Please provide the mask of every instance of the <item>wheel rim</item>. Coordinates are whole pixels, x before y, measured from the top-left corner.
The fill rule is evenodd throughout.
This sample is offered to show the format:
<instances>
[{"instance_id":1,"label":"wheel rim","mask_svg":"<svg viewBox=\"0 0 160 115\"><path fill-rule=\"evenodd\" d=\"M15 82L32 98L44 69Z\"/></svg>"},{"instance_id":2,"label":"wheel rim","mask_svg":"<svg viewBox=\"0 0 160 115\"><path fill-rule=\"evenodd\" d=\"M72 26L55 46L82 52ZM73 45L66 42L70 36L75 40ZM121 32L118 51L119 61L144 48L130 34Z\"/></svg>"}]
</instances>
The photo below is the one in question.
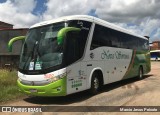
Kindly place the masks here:
<instances>
[{"instance_id":1,"label":"wheel rim","mask_svg":"<svg viewBox=\"0 0 160 115\"><path fill-rule=\"evenodd\" d=\"M99 85L99 82L97 78L95 78L94 81L94 88L97 89L98 89Z\"/></svg>"},{"instance_id":2,"label":"wheel rim","mask_svg":"<svg viewBox=\"0 0 160 115\"><path fill-rule=\"evenodd\" d=\"M143 74L141 68L140 71L139 77L142 78Z\"/></svg>"}]
</instances>

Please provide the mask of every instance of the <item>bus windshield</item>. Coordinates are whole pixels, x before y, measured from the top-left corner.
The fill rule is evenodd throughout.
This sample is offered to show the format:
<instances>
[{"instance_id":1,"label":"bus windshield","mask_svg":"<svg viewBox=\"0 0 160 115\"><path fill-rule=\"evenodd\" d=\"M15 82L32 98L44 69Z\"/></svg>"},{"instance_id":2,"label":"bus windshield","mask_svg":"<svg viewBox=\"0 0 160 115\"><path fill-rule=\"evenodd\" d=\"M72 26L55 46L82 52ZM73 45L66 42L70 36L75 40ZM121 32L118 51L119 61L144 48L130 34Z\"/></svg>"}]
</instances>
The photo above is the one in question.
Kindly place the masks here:
<instances>
[{"instance_id":1,"label":"bus windshield","mask_svg":"<svg viewBox=\"0 0 160 115\"><path fill-rule=\"evenodd\" d=\"M30 74L34 74L45 73L57 70L61 68L69 65L80 59L83 55L85 50L85 46L90 28L91 26L91 22L76 20L69 20L71 21L55 23L48 25L38 27L30 29L27 35L24 43L22 49L20 59L19 70L23 73ZM78 32L74 31L67 32L64 36L60 36L62 35L64 31L62 31L63 29L68 27L80 29Z\"/></svg>"},{"instance_id":2,"label":"bus windshield","mask_svg":"<svg viewBox=\"0 0 160 115\"><path fill-rule=\"evenodd\" d=\"M30 30L27 35L22 50L20 58L20 61L19 68L25 70L37 70L46 69L55 66L59 65L62 63L63 51L63 44L58 44L57 41L57 34L60 29L64 28L65 24L64 22L62 23L58 23L41 27L38 27Z\"/></svg>"}]
</instances>

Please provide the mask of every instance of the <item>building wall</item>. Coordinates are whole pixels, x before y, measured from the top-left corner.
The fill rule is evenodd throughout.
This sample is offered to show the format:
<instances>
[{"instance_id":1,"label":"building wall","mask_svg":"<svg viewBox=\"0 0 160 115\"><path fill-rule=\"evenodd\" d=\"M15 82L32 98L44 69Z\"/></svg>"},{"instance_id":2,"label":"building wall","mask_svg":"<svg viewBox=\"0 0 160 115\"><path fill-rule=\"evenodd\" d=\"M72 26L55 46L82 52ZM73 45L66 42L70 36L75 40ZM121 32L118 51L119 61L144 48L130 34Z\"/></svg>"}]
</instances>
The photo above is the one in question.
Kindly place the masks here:
<instances>
[{"instance_id":1,"label":"building wall","mask_svg":"<svg viewBox=\"0 0 160 115\"><path fill-rule=\"evenodd\" d=\"M0 21L0 29L11 28L12 29L14 27L12 26L14 25L10 24Z\"/></svg>"},{"instance_id":2,"label":"building wall","mask_svg":"<svg viewBox=\"0 0 160 115\"><path fill-rule=\"evenodd\" d=\"M153 45L149 48L152 50L160 50L160 41L155 41L151 44Z\"/></svg>"},{"instance_id":3,"label":"building wall","mask_svg":"<svg viewBox=\"0 0 160 115\"><path fill-rule=\"evenodd\" d=\"M9 69L18 68L19 60L19 55L0 55L0 69L5 68Z\"/></svg>"},{"instance_id":4,"label":"building wall","mask_svg":"<svg viewBox=\"0 0 160 115\"><path fill-rule=\"evenodd\" d=\"M8 52L7 47L7 45L10 39L14 37L21 36L27 35L26 34L28 29L12 29L8 30L0 30L0 68L7 67L7 66L16 67L18 66L19 58L20 53L22 45L23 44L21 40L14 43L13 45L12 52Z\"/></svg>"},{"instance_id":5,"label":"building wall","mask_svg":"<svg viewBox=\"0 0 160 115\"><path fill-rule=\"evenodd\" d=\"M22 42L23 41L18 41L13 44L13 51L12 52L8 52L7 47L7 45L10 39L14 37L26 35L27 31L27 29L17 29L15 30L0 30L0 55L19 55L21 50Z\"/></svg>"}]
</instances>

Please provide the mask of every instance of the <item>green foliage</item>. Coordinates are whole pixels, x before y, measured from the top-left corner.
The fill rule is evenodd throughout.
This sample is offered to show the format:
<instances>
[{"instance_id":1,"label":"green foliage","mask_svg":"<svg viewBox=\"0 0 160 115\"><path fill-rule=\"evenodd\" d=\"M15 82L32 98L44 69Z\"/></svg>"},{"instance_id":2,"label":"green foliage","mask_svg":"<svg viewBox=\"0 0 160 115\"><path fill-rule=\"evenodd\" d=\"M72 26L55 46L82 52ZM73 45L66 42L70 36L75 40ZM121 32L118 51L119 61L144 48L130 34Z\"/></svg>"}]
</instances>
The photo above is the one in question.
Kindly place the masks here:
<instances>
[{"instance_id":1,"label":"green foliage","mask_svg":"<svg viewBox=\"0 0 160 115\"><path fill-rule=\"evenodd\" d=\"M1 69L0 72L0 91L1 89L0 94L0 103L5 102L9 100L14 100L12 99L18 98L22 96L24 95L22 93L18 91L17 82L17 77L18 79L17 75L17 71L16 70L10 71L5 69Z\"/></svg>"}]
</instances>

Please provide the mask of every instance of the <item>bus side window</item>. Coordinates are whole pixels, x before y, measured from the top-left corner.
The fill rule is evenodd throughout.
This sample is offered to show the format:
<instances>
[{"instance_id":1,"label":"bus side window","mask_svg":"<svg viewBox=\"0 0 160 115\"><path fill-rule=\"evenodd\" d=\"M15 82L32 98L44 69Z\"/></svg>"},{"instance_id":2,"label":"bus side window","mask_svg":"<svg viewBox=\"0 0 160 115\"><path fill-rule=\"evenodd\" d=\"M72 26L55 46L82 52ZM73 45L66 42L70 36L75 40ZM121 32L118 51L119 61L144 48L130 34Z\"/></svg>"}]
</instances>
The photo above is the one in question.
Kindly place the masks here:
<instances>
[{"instance_id":1,"label":"bus side window","mask_svg":"<svg viewBox=\"0 0 160 115\"><path fill-rule=\"evenodd\" d=\"M99 25L96 24L95 27L92 40L90 49L92 50L96 48L105 46L112 47L121 47L121 44L120 39L118 35L119 32L115 30Z\"/></svg>"}]
</instances>

